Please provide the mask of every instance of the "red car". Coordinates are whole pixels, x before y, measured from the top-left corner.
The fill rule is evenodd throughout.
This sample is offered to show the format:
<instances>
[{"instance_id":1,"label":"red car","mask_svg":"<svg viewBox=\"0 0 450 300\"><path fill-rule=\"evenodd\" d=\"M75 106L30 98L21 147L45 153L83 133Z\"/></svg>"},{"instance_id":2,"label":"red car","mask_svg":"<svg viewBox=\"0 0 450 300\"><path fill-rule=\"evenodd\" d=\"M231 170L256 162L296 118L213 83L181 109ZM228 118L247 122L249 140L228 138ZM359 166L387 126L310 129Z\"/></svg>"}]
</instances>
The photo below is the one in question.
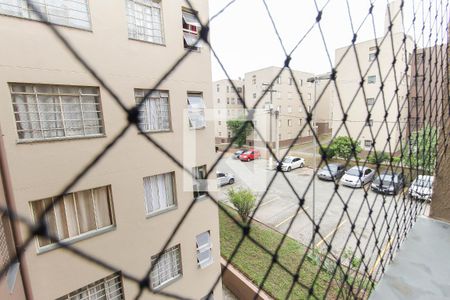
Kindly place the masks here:
<instances>
[{"instance_id":1,"label":"red car","mask_svg":"<svg viewBox=\"0 0 450 300\"><path fill-rule=\"evenodd\" d=\"M259 150L251 149L238 156L241 161L248 161L261 158L261 154Z\"/></svg>"}]
</instances>

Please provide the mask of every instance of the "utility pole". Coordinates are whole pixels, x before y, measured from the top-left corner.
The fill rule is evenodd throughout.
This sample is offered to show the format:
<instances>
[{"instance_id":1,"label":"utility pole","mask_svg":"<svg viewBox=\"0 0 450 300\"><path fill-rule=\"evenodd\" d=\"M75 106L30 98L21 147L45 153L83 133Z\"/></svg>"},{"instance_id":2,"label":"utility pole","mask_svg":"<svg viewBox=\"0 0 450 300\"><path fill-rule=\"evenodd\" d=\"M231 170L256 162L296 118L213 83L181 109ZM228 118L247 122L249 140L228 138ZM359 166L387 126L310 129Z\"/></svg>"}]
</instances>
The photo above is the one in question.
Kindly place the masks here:
<instances>
[{"instance_id":1,"label":"utility pole","mask_svg":"<svg viewBox=\"0 0 450 300\"><path fill-rule=\"evenodd\" d=\"M273 111L273 93L278 91L273 89L273 84L271 84L263 83L262 85L267 87L266 91L270 93L270 97L269 112L268 110L269 116L269 142L270 147L273 147L273 139L272 135L273 131L272 121ZM273 159L272 155L269 155L268 165L267 168L269 169L273 169Z\"/></svg>"}]
</instances>

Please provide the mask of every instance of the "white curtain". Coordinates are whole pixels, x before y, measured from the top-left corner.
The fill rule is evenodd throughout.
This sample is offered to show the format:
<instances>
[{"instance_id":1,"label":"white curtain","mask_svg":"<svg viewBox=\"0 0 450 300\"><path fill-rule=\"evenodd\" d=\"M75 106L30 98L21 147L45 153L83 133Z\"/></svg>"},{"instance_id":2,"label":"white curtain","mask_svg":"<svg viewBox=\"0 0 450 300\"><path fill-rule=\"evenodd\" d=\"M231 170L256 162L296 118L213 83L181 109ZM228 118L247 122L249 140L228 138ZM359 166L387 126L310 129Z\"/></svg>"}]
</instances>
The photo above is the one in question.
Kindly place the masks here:
<instances>
[{"instance_id":1,"label":"white curtain","mask_svg":"<svg viewBox=\"0 0 450 300\"><path fill-rule=\"evenodd\" d=\"M57 201L56 203L57 199L56 197L54 200L54 209L56 218L56 222L58 229L58 237L60 241L69 237L68 227L66 215L64 202L63 199L58 199L58 203Z\"/></svg>"},{"instance_id":2,"label":"white curtain","mask_svg":"<svg viewBox=\"0 0 450 300\"><path fill-rule=\"evenodd\" d=\"M75 193L77 212L78 219L81 233L87 232L96 229L95 216L93 204L91 191L89 190Z\"/></svg>"},{"instance_id":3,"label":"white curtain","mask_svg":"<svg viewBox=\"0 0 450 300\"><path fill-rule=\"evenodd\" d=\"M64 196L64 203L66 215L68 231L69 237L71 237L79 235L78 223L76 213L74 198L74 194L71 194Z\"/></svg>"},{"instance_id":4,"label":"white curtain","mask_svg":"<svg viewBox=\"0 0 450 300\"><path fill-rule=\"evenodd\" d=\"M107 187L103 187L101 188L96 189L93 191L94 195L94 199L96 207L97 224L98 228L100 228L108 226L112 224L112 222L110 212L110 206L108 194L108 189Z\"/></svg>"},{"instance_id":5,"label":"white curtain","mask_svg":"<svg viewBox=\"0 0 450 300\"><path fill-rule=\"evenodd\" d=\"M66 130L66 136L80 136L84 135L82 116L81 110L81 106L79 97L75 96L60 96L63 104L63 109L64 119Z\"/></svg>"}]
</instances>

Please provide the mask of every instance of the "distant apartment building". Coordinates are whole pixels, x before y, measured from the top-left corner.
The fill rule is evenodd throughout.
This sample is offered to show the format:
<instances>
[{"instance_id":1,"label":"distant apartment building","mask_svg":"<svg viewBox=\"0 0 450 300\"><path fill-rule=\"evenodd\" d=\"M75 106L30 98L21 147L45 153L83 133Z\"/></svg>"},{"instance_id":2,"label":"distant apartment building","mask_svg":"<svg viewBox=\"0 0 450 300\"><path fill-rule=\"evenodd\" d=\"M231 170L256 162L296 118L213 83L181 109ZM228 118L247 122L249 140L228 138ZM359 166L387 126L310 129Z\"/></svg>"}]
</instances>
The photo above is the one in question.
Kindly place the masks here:
<instances>
[{"instance_id":1,"label":"distant apartment building","mask_svg":"<svg viewBox=\"0 0 450 300\"><path fill-rule=\"evenodd\" d=\"M392 40L389 34L384 38L379 38L355 44L356 51L347 51L348 46L336 49L335 54L335 62L337 74L336 82L338 89L333 91L332 118L332 127L333 135L344 136L350 136L355 140L359 141L364 151L374 150L395 153L401 151L401 145L399 140L404 138L406 133L405 126L408 115L408 92L407 83L410 77L410 71L405 73L406 65L410 63L410 59L413 49L413 40L408 36L403 44L404 34L401 30L401 16L394 20L392 28ZM386 33L390 23L390 16L395 16L400 6L400 0L390 3L390 14L386 12ZM345 112L345 126L342 126ZM395 61L395 68L392 66Z\"/></svg>"},{"instance_id":2,"label":"distant apartment building","mask_svg":"<svg viewBox=\"0 0 450 300\"><path fill-rule=\"evenodd\" d=\"M414 132L420 130L424 125L428 124L434 127L439 127L444 120L443 115L449 111L448 102L447 71L446 45L437 45L435 46L417 50L413 55L411 61L410 94L408 106L410 114L410 118L407 124L408 132Z\"/></svg>"},{"instance_id":3,"label":"distant apartment building","mask_svg":"<svg viewBox=\"0 0 450 300\"><path fill-rule=\"evenodd\" d=\"M122 277L123 272L141 278L155 264L149 278L152 289L191 299L204 299L220 274L220 257L218 211L216 204L204 197L199 182L215 159L213 125L205 116L206 109L213 107L210 51L196 43L201 28L188 4L183 1L145 0L95 1L81 0L33 1L44 15L104 80L129 109L143 100L139 121L140 133L133 125L123 136L62 198L55 198L127 125L127 116L111 95L70 53L46 25L36 15L26 1L0 0L0 33L2 37L0 52L0 124L1 132L0 157L4 162L0 175L7 178L0 187L0 204L15 207L18 214L37 222L43 211L53 205L44 219L49 233L58 240L113 266L113 272L70 253L45 236L34 237L19 262L20 273L14 264L0 282L0 299L24 299L24 292L32 299L133 299L138 292L139 285ZM15 240L6 217L2 214L0 230L1 266L5 266L14 251L30 234L27 225L16 223ZM150 136L176 158L183 161L186 140L196 144L194 163L184 165L193 171L195 178L186 175L174 162L145 139L145 135ZM169 69L172 63L187 51L192 52L174 72L152 93L147 93ZM192 201L198 201L164 252L159 253ZM190 0L201 20L208 21L208 1ZM210 298L222 299L221 281ZM165 297L147 293L142 299L158 299ZM5 181L10 193L3 193Z\"/></svg>"},{"instance_id":4,"label":"distant apartment building","mask_svg":"<svg viewBox=\"0 0 450 300\"><path fill-rule=\"evenodd\" d=\"M256 126L260 132L261 136L254 134L252 138L256 145L262 145L261 135L265 141L270 142L270 137L272 137L272 146L276 142L276 133L278 136L280 147L286 147L293 143L299 143L312 140L314 130L319 134L329 133L330 113L330 106L331 88L327 86L327 80L317 80L316 95L314 89L314 83L308 82L308 79L314 77L315 74L298 71L293 71L293 77L288 70L284 70L278 78L277 76L282 69L278 67L269 67L263 69L245 73L245 94L246 104L250 107L254 106L267 89L267 92L258 104L254 117L256 122ZM314 96L321 99L317 101L316 107L313 112L313 122L315 125L312 129L308 126L304 126L307 122L307 112L312 110L315 104ZM276 121L275 110L278 114L278 118ZM274 81L273 85L270 87L271 82ZM272 116L269 109L272 108ZM301 135L297 136L302 129ZM270 126L271 119L272 118L272 126ZM302 95L303 104L300 95ZM270 133L272 129L272 136Z\"/></svg>"},{"instance_id":5,"label":"distant apartment building","mask_svg":"<svg viewBox=\"0 0 450 300\"><path fill-rule=\"evenodd\" d=\"M216 144L229 143L232 137L232 133L227 126L227 121L230 120L243 119L245 115L244 107L240 99L244 100L244 80L232 80L233 85L226 79L213 82L213 99L215 111L215 134Z\"/></svg>"}]
</instances>

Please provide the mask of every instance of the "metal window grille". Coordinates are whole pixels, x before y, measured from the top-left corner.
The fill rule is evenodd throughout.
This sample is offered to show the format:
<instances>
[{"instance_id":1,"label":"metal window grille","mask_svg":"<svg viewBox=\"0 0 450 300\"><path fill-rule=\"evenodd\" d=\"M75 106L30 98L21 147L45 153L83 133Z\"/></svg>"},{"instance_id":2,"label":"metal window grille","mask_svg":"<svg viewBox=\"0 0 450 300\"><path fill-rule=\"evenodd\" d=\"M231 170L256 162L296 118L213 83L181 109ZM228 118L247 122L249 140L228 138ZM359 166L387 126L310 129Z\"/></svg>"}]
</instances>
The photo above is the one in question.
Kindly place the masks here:
<instances>
[{"instance_id":1,"label":"metal window grille","mask_svg":"<svg viewBox=\"0 0 450 300\"><path fill-rule=\"evenodd\" d=\"M152 288L156 288L155 289L168 284L172 281L182 276L182 265L181 256L180 245L177 245L166 250L160 255L156 255L152 257L153 270L150 275L150 280Z\"/></svg>"},{"instance_id":2,"label":"metal window grille","mask_svg":"<svg viewBox=\"0 0 450 300\"><path fill-rule=\"evenodd\" d=\"M30 202L33 215L36 223L37 223L43 215L51 238L39 237L37 238L39 249L46 249L50 246L56 244L60 241L66 242L76 240L85 236L90 233L112 226L115 222L114 219L110 186L96 188L67 194L60 200L56 197L49 198ZM45 210L49 211L44 215Z\"/></svg>"},{"instance_id":3,"label":"metal window grille","mask_svg":"<svg viewBox=\"0 0 450 300\"><path fill-rule=\"evenodd\" d=\"M95 87L65 86L55 85L37 85L13 83L10 87L14 111L19 139L24 141L45 140L73 137L81 137L100 136L104 135L104 129L102 111L100 102L99 89Z\"/></svg>"},{"instance_id":4,"label":"metal window grille","mask_svg":"<svg viewBox=\"0 0 450 300\"><path fill-rule=\"evenodd\" d=\"M150 42L160 44L164 44L164 35L160 1L152 0L127 0L128 16L128 34L129 38Z\"/></svg>"},{"instance_id":5,"label":"metal window grille","mask_svg":"<svg viewBox=\"0 0 450 300\"><path fill-rule=\"evenodd\" d=\"M66 295L58 298L57 300L121 300L126 299L123 290L122 277L121 273L115 273L81 288Z\"/></svg>"},{"instance_id":6,"label":"metal window grille","mask_svg":"<svg viewBox=\"0 0 450 300\"><path fill-rule=\"evenodd\" d=\"M6 222L9 222L9 218L3 213L1 214L0 215L0 268L3 269L8 267L11 258L10 254L10 250L12 246L8 238L7 231L9 228L9 224Z\"/></svg>"},{"instance_id":7,"label":"metal window grille","mask_svg":"<svg viewBox=\"0 0 450 300\"><path fill-rule=\"evenodd\" d=\"M171 129L170 107L169 102L169 93L165 91L154 91L148 96L144 100L143 96L150 92L149 90L135 89L135 95L136 103L144 102L140 106L139 113L139 117L140 121L139 126L143 132L151 132L170 131Z\"/></svg>"},{"instance_id":8,"label":"metal window grille","mask_svg":"<svg viewBox=\"0 0 450 300\"><path fill-rule=\"evenodd\" d=\"M156 175L152 176L143 178L144 186L144 198L146 210L147 215L153 214L157 213L176 207L177 203L176 201L175 182L175 178L174 173L168 173L164 174Z\"/></svg>"},{"instance_id":9,"label":"metal window grille","mask_svg":"<svg viewBox=\"0 0 450 300\"><path fill-rule=\"evenodd\" d=\"M28 0L0 0L0 14L2 14L40 21L40 17L35 13L37 9L45 20L54 24L61 25L83 29L90 29L91 27L89 9L87 0L55 0L51 1L45 0L30 0L32 6L28 4Z\"/></svg>"},{"instance_id":10,"label":"metal window grille","mask_svg":"<svg viewBox=\"0 0 450 300\"><path fill-rule=\"evenodd\" d=\"M210 265L213 261L212 252L211 247L212 249L212 246L210 238L210 233L211 232L207 231L197 235L196 239L197 251L197 262L199 267L201 268L205 268Z\"/></svg>"}]
</instances>

